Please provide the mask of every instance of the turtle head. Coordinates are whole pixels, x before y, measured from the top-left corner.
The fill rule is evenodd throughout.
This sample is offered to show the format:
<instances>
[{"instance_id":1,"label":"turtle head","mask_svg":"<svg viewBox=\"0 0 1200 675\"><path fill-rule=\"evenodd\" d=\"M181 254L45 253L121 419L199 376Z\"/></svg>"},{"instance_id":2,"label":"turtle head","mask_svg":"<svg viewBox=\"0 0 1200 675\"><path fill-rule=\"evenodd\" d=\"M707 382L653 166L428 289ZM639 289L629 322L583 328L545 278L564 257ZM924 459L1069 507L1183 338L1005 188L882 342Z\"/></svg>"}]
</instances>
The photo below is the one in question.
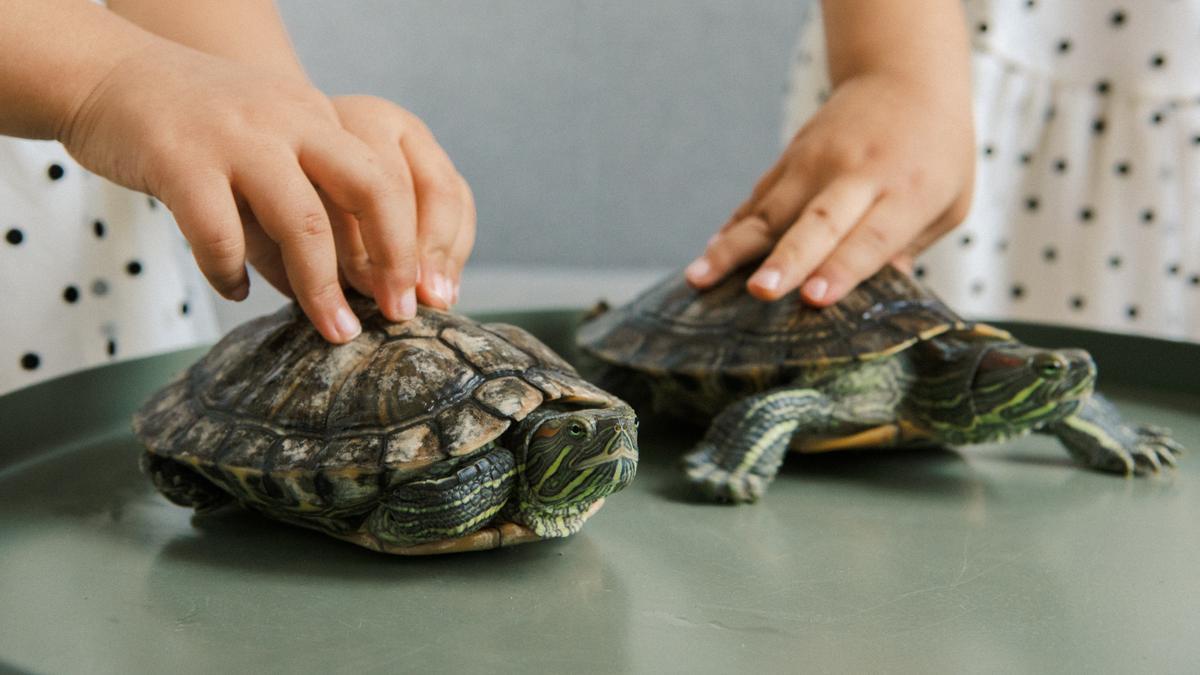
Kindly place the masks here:
<instances>
[{"instance_id":1,"label":"turtle head","mask_svg":"<svg viewBox=\"0 0 1200 675\"><path fill-rule=\"evenodd\" d=\"M1096 367L1088 352L1075 349L1052 350L1032 347L1014 342L983 343L975 357L969 393L973 418L963 442L991 442L1017 436L1062 419L1074 412L1091 393L1096 377Z\"/></svg>"},{"instance_id":2,"label":"turtle head","mask_svg":"<svg viewBox=\"0 0 1200 675\"><path fill-rule=\"evenodd\" d=\"M574 534L591 514L589 510L601 499L625 487L634 478L638 458L637 443L637 419L632 409L624 404L611 407L575 409L539 409L523 420L517 431L524 447L518 450L520 473L515 517L543 537L559 537Z\"/></svg>"}]
</instances>

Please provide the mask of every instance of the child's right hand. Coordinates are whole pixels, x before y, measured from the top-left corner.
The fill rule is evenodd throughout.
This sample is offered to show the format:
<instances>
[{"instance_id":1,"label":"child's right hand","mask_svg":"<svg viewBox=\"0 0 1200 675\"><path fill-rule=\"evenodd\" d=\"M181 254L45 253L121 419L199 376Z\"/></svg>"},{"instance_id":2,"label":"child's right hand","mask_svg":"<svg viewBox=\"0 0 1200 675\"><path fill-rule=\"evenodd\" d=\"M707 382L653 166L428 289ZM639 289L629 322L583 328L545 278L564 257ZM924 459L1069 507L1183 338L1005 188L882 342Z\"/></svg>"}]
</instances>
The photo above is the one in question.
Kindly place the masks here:
<instances>
[{"instance_id":1,"label":"child's right hand","mask_svg":"<svg viewBox=\"0 0 1200 675\"><path fill-rule=\"evenodd\" d=\"M698 288L708 288L737 267L767 256L746 284L750 293L768 302L799 288L804 300L819 307L835 303L860 282L890 262L904 263L966 217L970 200L975 161L966 34L959 0L824 0L823 9L834 94L801 129L772 168L760 180L750 196L710 240L704 253L686 269L687 280Z\"/></svg>"},{"instance_id":2,"label":"child's right hand","mask_svg":"<svg viewBox=\"0 0 1200 675\"><path fill-rule=\"evenodd\" d=\"M394 158L382 159L373 148L343 126L333 102L307 83L208 55L165 41L157 41L118 64L78 107L58 135L71 154L86 168L122 185L157 196L172 211L203 273L218 292L230 299L244 299L250 286L244 265L248 260L276 287L295 298L325 339L339 343L354 338L362 328L348 305L339 282L339 262L329 211L351 215L357 222L361 246L353 247L370 258L371 290L385 316L398 321L415 316L418 269L418 212L439 207L417 204L411 176L434 173L416 165L423 156L401 156L413 170L398 176ZM469 190L424 191L423 199L470 200ZM473 207L465 203L441 208L473 213ZM441 227L466 227L449 220ZM454 240L454 232L438 238Z\"/></svg>"}]
</instances>

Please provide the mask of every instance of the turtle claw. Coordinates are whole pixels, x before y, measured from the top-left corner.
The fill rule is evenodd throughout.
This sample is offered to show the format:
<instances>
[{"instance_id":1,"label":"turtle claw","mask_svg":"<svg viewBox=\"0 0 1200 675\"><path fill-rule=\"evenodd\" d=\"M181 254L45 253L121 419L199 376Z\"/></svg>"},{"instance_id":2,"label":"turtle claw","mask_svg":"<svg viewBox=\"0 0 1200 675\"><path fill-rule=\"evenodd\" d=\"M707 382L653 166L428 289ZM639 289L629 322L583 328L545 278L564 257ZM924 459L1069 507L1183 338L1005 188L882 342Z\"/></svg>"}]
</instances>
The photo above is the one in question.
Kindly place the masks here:
<instances>
[{"instance_id":1,"label":"turtle claw","mask_svg":"<svg viewBox=\"0 0 1200 675\"><path fill-rule=\"evenodd\" d=\"M1176 456L1183 453L1184 447L1170 435L1170 431L1164 428L1151 425L1142 425L1132 431L1137 439L1134 455L1135 458L1146 458L1146 463L1153 466L1156 473L1164 466L1172 468L1177 466Z\"/></svg>"},{"instance_id":2,"label":"turtle claw","mask_svg":"<svg viewBox=\"0 0 1200 675\"><path fill-rule=\"evenodd\" d=\"M1130 475L1145 476L1159 474L1166 468L1174 468L1177 464L1176 457L1184 452L1183 446L1172 437L1169 429L1149 424L1135 425L1123 423L1115 406L1097 394L1074 415L1052 429L1073 456L1081 463L1099 470Z\"/></svg>"},{"instance_id":3,"label":"turtle claw","mask_svg":"<svg viewBox=\"0 0 1200 675\"><path fill-rule=\"evenodd\" d=\"M1149 473L1157 474L1161 471L1162 465L1157 454L1152 448L1148 447L1144 444L1139 444L1131 454L1134 461L1134 473L1138 475L1143 475Z\"/></svg>"},{"instance_id":4,"label":"turtle claw","mask_svg":"<svg viewBox=\"0 0 1200 675\"><path fill-rule=\"evenodd\" d=\"M684 458L684 470L690 482L710 499L728 503L752 503L761 498L766 491L767 481L761 476L750 472L738 471L730 471L721 467L714 457L718 450L714 445L703 444Z\"/></svg>"}]
</instances>

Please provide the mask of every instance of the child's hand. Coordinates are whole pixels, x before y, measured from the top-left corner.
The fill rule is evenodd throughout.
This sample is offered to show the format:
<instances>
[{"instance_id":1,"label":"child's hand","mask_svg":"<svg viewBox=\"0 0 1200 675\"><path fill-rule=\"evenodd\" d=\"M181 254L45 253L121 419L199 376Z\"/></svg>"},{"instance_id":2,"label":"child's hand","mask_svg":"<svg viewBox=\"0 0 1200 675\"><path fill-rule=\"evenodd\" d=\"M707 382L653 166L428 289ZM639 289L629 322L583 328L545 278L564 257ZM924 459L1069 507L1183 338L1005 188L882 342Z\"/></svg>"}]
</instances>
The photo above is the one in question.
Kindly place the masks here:
<instances>
[{"instance_id":1,"label":"child's hand","mask_svg":"<svg viewBox=\"0 0 1200 675\"><path fill-rule=\"evenodd\" d=\"M389 174L404 177L404 189L414 197L405 202L412 206L414 198L416 212L407 216L416 221L420 274L418 292L422 303L446 309L458 300L461 274L474 242L476 214L471 190L424 123L413 114L385 100L368 96L341 96L332 99L343 127L366 143L378 156ZM349 283L364 292L368 292L373 274L369 253L360 235L357 221L352 214L333 207L330 212L334 222L334 234L344 275Z\"/></svg>"},{"instance_id":2,"label":"child's hand","mask_svg":"<svg viewBox=\"0 0 1200 675\"><path fill-rule=\"evenodd\" d=\"M955 0L922 0L914 4L880 0L828 0L823 3L832 79L837 84L831 97L797 134L776 164L759 181L751 195L710 241L705 252L685 271L688 281L699 288L710 286L736 267L770 254L746 284L751 294L772 301L799 287L805 301L821 307L835 302L891 260L902 264L966 217L975 169L966 39L960 8Z\"/></svg>"},{"instance_id":3,"label":"child's hand","mask_svg":"<svg viewBox=\"0 0 1200 675\"><path fill-rule=\"evenodd\" d=\"M436 198L421 206L413 202L431 194L429 184L448 175L425 137L415 143L420 150L394 154L371 139L362 140L363 125L355 120L346 125L332 101L303 81L214 57L159 39L123 61L83 100L57 135L83 166L120 184L155 195L173 212L202 271L216 290L232 300L246 297L249 282L244 265L249 260L276 288L293 295L324 337L336 343L352 339L361 329L342 292L334 235L326 205L336 214L339 241L347 244L347 275L374 295L386 317L395 321L413 317L416 309L415 285L418 273L418 216L449 200ZM412 175L425 180L414 195Z\"/></svg>"},{"instance_id":4,"label":"child's hand","mask_svg":"<svg viewBox=\"0 0 1200 675\"><path fill-rule=\"evenodd\" d=\"M964 219L970 198L974 162L969 111L950 110L910 82L879 74L845 81L792 141L776 164L756 185L751 196L710 241L704 255L687 268L687 279L699 288L709 286L740 265L770 253L748 283L748 291L764 300L774 300L799 287L806 302L821 306L834 303L865 278L899 255L915 253Z\"/></svg>"}]
</instances>

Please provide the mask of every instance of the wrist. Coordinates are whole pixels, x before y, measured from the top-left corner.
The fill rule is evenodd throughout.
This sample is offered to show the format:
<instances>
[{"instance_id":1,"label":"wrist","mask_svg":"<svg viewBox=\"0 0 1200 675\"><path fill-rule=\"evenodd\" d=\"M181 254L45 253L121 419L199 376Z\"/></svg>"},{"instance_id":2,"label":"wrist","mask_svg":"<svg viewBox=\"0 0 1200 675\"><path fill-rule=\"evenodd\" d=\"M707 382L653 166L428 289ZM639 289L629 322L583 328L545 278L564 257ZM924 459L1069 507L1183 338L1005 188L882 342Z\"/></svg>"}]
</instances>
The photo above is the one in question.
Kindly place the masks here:
<instances>
[{"instance_id":1,"label":"wrist","mask_svg":"<svg viewBox=\"0 0 1200 675\"><path fill-rule=\"evenodd\" d=\"M6 18L0 25L0 55L6 66L0 70L0 134L39 139L60 139L82 105L118 64L150 43L151 36L94 4L53 0L34 2L4 2L0 0L0 11Z\"/></svg>"}]
</instances>

